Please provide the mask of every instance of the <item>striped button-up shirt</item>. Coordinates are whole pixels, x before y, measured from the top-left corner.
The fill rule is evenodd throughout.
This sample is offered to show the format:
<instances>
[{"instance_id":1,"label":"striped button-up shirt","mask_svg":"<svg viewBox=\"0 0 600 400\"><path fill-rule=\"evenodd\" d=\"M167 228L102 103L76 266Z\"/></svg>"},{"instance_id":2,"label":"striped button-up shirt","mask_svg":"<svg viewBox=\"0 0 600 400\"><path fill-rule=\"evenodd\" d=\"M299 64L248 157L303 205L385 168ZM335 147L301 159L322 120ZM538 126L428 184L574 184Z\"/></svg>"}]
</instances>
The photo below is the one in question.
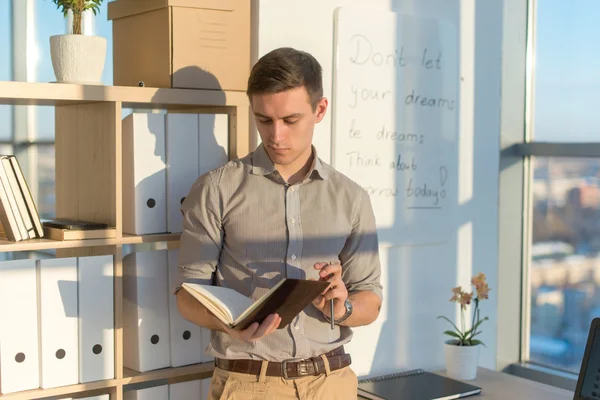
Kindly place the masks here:
<instances>
[{"instance_id":1,"label":"striped button-up shirt","mask_svg":"<svg viewBox=\"0 0 600 400\"><path fill-rule=\"evenodd\" d=\"M232 288L255 301L283 278L320 279L313 265L318 262L340 261L342 266L342 278L349 292L358 291L371 291L382 297L377 237L374 217L369 197L364 189L319 159L313 146L314 161L311 169L304 181L291 185L287 184L278 173L263 146L259 145L256 151L239 160L232 161L200 177L193 185L181 208L184 218L179 257L180 281L219 285ZM207 350L212 356L229 359L239 358L278 361L309 358L325 353L351 340L352 328L336 326L334 331L321 312L311 304L292 321L290 325L252 343L236 340L224 333L213 331Z\"/></svg>"}]
</instances>

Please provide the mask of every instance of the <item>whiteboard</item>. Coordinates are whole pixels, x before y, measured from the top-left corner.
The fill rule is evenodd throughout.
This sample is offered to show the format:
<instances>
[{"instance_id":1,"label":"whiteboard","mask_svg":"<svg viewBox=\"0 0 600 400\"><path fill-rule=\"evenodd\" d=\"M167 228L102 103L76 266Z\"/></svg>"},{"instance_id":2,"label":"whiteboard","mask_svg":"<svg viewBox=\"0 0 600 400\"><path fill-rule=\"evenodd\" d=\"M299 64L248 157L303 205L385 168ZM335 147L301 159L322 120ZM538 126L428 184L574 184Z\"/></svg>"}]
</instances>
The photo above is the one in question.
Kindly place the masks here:
<instances>
[{"instance_id":1,"label":"whiteboard","mask_svg":"<svg viewBox=\"0 0 600 400\"><path fill-rule=\"evenodd\" d=\"M335 168L366 189L370 196L375 215L381 245L397 245L439 243L449 240L457 208L457 149L459 96L458 31L454 25L438 19L368 9L343 7L336 10L335 18L334 71L332 109L332 163Z\"/></svg>"}]
</instances>

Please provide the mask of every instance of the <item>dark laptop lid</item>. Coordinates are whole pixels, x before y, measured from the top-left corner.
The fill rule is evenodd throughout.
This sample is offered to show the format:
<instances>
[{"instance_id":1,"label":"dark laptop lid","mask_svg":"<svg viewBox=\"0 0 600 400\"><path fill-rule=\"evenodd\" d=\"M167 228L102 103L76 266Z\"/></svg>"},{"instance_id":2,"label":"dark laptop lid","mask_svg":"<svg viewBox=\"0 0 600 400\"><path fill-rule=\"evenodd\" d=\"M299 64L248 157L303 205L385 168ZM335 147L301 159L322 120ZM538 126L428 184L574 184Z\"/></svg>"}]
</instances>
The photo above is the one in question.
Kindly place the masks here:
<instances>
[{"instance_id":1,"label":"dark laptop lid","mask_svg":"<svg viewBox=\"0 0 600 400\"><path fill-rule=\"evenodd\" d=\"M600 400L600 318L595 318L591 324L585 351L580 370L574 397L574 400Z\"/></svg>"},{"instance_id":2,"label":"dark laptop lid","mask_svg":"<svg viewBox=\"0 0 600 400\"><path fill-rule=\"evenodd\" d=\"M466 397L481 393L482 388L419 369L411 371L363 380L359 380L359 396L370 399L403 400L431 400L454 399Z\"/></svg>"}]
</instances>

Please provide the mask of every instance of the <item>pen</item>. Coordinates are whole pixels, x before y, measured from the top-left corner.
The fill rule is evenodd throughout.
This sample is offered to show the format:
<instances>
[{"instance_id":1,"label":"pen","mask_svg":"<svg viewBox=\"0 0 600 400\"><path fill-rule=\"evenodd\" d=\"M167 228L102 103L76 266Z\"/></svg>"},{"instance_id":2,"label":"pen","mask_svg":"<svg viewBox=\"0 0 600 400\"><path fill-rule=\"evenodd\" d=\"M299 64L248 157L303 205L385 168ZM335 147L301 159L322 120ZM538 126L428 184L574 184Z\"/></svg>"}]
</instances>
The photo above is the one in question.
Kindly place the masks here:
<instances>
[{"instance_id":1,"label":"pen","mask_svg":"<svg viewBox=\"0 0 600 400\"><path fill-rule=\"evenodd\" d=\"M334 300L333 297L330 301L330 320L331 330L335 330L334 308ZM331 266L332 262L330 262L326 264ZM332 274L328 276L331 277L334 275Z\"/></svg>"},{"instance_id":2,"label":"pen","mask_svg":"<svg viewBox=\"0 0 600 400\"><path fill-rule=\"evenodd\" d=\"M331 299L330 302L330 311L331 319L330 317L331 323L331 330L334 330L335 328L334 310L334 299Z\"/></svg>"}]
</instances>

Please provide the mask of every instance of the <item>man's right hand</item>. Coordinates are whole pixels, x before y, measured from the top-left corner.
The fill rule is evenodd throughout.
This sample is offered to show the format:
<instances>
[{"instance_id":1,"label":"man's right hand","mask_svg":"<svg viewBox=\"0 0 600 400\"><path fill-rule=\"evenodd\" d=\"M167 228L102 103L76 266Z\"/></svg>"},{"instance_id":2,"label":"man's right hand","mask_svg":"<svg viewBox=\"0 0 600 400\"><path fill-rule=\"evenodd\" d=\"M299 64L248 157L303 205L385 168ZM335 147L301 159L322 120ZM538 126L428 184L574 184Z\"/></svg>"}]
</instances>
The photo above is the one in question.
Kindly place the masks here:
<instances>
[{"instance_id":1,"label":"man's right hand","mask_svg":"<svg viewBox=\"0 0 600 400\"><path fill-rule=\"evenodd\" d=\"M274 332L278 328L282 318L277 314L269 314L260 324L256 322L252 324L244 330L235 330L225 325L225 331L232 337L239 340L247 342L252 342L260 339Z\"/></svg>"}]
</instances>

